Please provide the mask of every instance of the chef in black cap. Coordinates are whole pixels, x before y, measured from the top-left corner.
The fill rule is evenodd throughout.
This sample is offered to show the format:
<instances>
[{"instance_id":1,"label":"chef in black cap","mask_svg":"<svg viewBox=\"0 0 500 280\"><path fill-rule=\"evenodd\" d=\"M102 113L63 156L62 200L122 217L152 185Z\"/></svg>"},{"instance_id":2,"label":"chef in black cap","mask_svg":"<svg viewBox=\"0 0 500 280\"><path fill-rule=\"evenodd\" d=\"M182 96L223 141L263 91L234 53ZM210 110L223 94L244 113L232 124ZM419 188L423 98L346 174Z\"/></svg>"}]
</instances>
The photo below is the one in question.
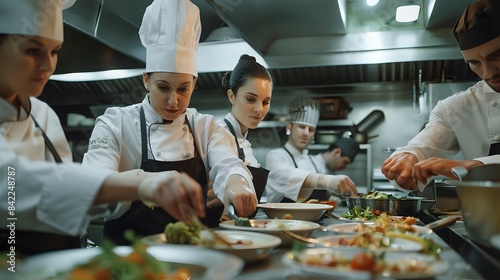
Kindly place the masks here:
<instances>
[{"instance_id":1,"label":"chef in black cap","mask_svg":"<svg viewBox=\"0 0 500 280\"><path fill-rule=\"evenodd\" d=\"M388 179L393 180L400 186L406 189L423 189L431 177L435 175L443 175L450 178L457 179L451 172L452 167L462 166L468 170L484 164L500 163L500 0L481 0L471 3L458 19L453 29L453 33L465 61L470 67L482 80L473 86L443 100L438 103L431 113L429 121L425 128L404 147L397 150L383 163L382 172ZM457 160L453 157L461 151L464 159Z\"/></svg>"},{"instance_id":2,"label":"chef in black cap","mask_svg":"<svg viewBox=\"0 0 500 280\"><path fill-rule=\"evenodd\" d=\"M326 174L346 169L348 164L351 164L354 160L360 149L359 143L353 139L343 137L338 139L333 143L329 146L327 150L312 157L312 158L317 164L319 172L320 173Z\"/></svg>"}]
</instances>

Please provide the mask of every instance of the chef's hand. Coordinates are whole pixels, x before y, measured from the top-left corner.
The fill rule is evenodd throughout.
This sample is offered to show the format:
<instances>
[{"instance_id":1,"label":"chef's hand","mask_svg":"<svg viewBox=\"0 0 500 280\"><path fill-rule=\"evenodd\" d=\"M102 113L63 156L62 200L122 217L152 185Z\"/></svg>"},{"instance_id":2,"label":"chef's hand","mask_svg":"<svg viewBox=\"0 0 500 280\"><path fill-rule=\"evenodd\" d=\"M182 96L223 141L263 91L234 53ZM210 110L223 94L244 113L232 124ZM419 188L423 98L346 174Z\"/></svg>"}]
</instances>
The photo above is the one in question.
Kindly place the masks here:
<instances>
[{"instance_id":1,"label":"chef's hand","mask_svg":"<svg viewBox=\"0 0 500 280\"><path fill-rule=\"evenodd\" d=\"M456 160L441 158L437 158L433 157L422 161L415 164L412 171L412 179L420 181L423 185L427 184L427 179L433 176L438 175L442 175L452 179L458 180L459 178L455 177L451 171L451 169L458 166L462 166L468 170L472 168L484 164L476 160Z\"/></svg>"},{"instance_id":2,"label":"chef's hand","mask_svg":"<svg viewBox=\"0 0 500 280\"><path fill-rule=\"evenodd\" d=\"M141 200L146 204L152 203L157 206L161 207L175 219L184 222L190 222L193 213L201 217L205 216L202 194L202 189L198 182L185 173L180 173L176 171L167 171L156 173L149 173L148 177L140 183L138 193Z\"/></svg>"},{"instance_id":3,"label":"chef's hand","mask_svg":"<svg viewBox=\"0 0 500 280\"><path fill-rule=\"evenodd\" d=\"M418 159L415 155L408 153L400 153L390 157L384 161L381 170L388 180L394 180L397 184L403 188L411 190L417 190L416 178L415 181L412 176L413 169L414 165L418 163Z\"/></svg>"},{"instance_id":4,"label":"chef's hand","mask_svg":"<svg viewBox=\"0 0 500 280\"><path fill-rule=\"evenodd\" d=\"M239 175L231 175L228 180L224 192L224 202L227 204L233 204L236 212L236 215L242 217L246 217L251 215L255 212L257 204L257 198L254 191L252 187L249 186L245 178Z\"/></svg>"},{"instance_id":5,"label":"chef's hand","mask_svg":"<svg viewBox=\"0 0 500 280\"><path fill-rule=\"evenodd\" d=\"M311 178L311 187L316 188L323 188L328 190L339 195L350 195L357 196L358 192L354 183L348 176L344 175L334 175L314 174L310 174Z\"/></svg>"}]
</instances>

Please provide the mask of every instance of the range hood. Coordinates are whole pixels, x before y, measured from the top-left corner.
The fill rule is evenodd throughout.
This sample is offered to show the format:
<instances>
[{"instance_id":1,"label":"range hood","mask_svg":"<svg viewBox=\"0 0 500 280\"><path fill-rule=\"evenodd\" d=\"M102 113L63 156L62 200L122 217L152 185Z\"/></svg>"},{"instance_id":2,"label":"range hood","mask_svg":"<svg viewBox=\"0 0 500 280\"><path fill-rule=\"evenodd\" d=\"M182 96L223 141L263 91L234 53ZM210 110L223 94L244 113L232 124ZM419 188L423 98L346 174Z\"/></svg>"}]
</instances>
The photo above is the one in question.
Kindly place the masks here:
<instances>
[{"instance_id":1,"label":"range hood","mask_svg":"<svg viewBox=\"0 0 500 280\"><path fill-rule=\"evenodd\" d=\"M442 81L449 80L468 81L477 79L464 62L451 33L455 21L468 4L475 0L453 0L453 4L442 0L382 0L371 11L363 0L192 0L200 9L202 32L198 58L199 76L197 86L199 91L218 91L223 73L233 68L241 54L248 53L262 58L261 62L268 66L273 76L275 87L320 87L353 83L414 81L420 71L422 81ZM74 6L64 12L65 28L65 44L61 52L56 73L62 73L145 67L145 49L140 43L138 33L144 11L153 0L78 0ZM62 96L72 96L72 102L103 103L115 102L116 96L129 91L137 92L143 91L142 78L138 76L126 79L77 83L50 81L42 97L59 104ZM415 3L421 6L420 16L415 23L398 24L393 21L395 7L406 3Z\"/></svg>"}]
</instances>

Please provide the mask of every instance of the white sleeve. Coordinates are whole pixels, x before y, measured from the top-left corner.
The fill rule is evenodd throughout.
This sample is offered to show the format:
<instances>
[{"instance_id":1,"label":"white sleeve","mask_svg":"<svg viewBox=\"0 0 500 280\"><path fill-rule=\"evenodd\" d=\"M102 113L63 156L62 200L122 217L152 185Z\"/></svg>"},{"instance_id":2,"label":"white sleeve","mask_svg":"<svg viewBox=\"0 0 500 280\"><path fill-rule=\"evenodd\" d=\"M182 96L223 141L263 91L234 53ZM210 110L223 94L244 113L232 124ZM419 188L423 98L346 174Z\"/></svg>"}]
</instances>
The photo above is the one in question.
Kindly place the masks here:
<instances>
[{"instance_id":1,"label":"white sleeve","mask_svg":"<svg viewBox=\"0 0 500 280\"><path fill-rule=\"evenodd\" d=\"M86 229L89 211L95 211L92 204L96 195L105 179L109 176L109 171L91 167L84 167L77 163L58 164L53 162L33 161L16 155L8 150L7 146L1 143L0 154L0 169L4 172L0 178L1 186L0 193L2 198L15 197L15 209L9 208L7 203L0 203L1 212L1 219L5 221L12 213L17 219L18 229L37 230L36 225L41 223L49 226L52 230L75 236L81 234ZM11 189L7 188L9 181L16 183Z\"/></svg>"},{"instance_id":2,"label":"white sleeve","mask_svg":"<svg viewBox=\"0 0 500 280\"><path fill-rule=\"evenodd\" d=\"M268 202L279 202L284 196L295 201L304 182L307 177L311 172L295 168L292 158L282 148L274 150L270 151L266 158L266 164L265 168L270 171L266 187L266 193L268 197Z\"/></svg>"}]
</instances>

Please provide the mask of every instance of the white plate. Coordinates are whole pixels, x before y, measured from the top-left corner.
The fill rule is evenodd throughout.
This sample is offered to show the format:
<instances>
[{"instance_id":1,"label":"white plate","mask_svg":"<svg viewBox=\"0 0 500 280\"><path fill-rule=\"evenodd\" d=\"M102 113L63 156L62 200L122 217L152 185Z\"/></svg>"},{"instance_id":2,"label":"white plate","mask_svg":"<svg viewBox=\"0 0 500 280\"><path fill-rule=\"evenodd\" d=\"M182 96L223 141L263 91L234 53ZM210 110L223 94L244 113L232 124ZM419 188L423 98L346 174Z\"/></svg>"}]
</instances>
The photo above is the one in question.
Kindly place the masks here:
<instances>
[{"instance_id":1,"label":"white plate","mask_svg":"<svg viewBox=\"0 0 500 280\"><path fill-rule=\"evenodd\" d=\"M229 246L220 244L216 244L213 249L234 255L241 258L246 262L252 262L264 259L268 257L271 250L277 247L281 244L281 239L275 236L267 234L244 231L222 230L216 230L215 232L229 240L249 240L253 243L249 245L237 245ZM153 235L142 238L141 241L149 245L165 245L167 242L165 234L162 233ZM191 246L190 244L185 246Z\"/></svg>"},{"instance_id":2,"label":"white plate","mask_svg":"<svg viewBox=\"0 0 500 280\"><path fill-rule=\"evenodd\" d=\"M333 224L326 227L327 230L333 232L337 234L356 234L360 232L354 232L355 228L359 225L356 223L342 223L338 224ZM414 225L412 227L414 228L416 233L421 234L430 234L433 232L432 229L420 226ZM374 222L370 222L369 224L368 222L363 224L370 226L374 226Z\"/></svg>"},{"instance_id":3,"label":"white plate","mask_svg":"<svg viewBox=\"0 0 500 280\"><path fill-rule=\"evenodd\" d=\"M186 250L186 246L178 245L164 245L162 246L151 246L146 249L151 255L160 261L168 263L174 266L184 267L189 270L193 279L230 279L238 275L243 268L244 264L243 260L235 256L217 251L195 247ZM16 273L17 279L49 279L55 275L70 270L77 265L85 263L93 257L101 253L101 248L92 248L88 249L75 249L65 250L41 254L30 257L18 265ZM117 246L114 251L119 255L128 255L133 249L128 246Z\"/></svg>"},{"instance_id":4,"label":"white plate","mask_svg":"<svg viewBox=\"0 0 500 280\"><path fill-rule=\"evenodd\" d=\"M395 238L391 240L389 247L384 247L372 248L371 251L382 252L419 252L423 249L422 245L416 242L410 240ZM318 242L318 246L323 247L335 248L358 249L363 247L340 245L339 243L341 239L351 240L351 239L355 238L355 235L335 235L331 236L325 236L317 238Z\"/></svg>"},{"instance_id":5,"label":"white plate","mask_svg":"<svg viewBox=\"0 0 500 280\"><path fill-rule=\"evenodd\" d=\"M296 269L315 275L320 275L334 277L338 277L338 279L374 279L374 275L368 272L353 270L349 268L339 268L323 266L303 264L298 261L298 259L310 256L320 257L326 255L339 254L348 261L361 251L323 248L306 249L303 253L298 253L291 251L284 254L281 261L288 267ZM432 279L436 276L448 273L450 266L446 261L438 260L433 256L416 253L399 253L387 252L383 254L383 259L389 263L396 263L400 265L406 263L423 264L427 266L425 273L385 273L377 276L393 277L397 279Z\"/></svg>"},{"instance_id":6,"label":"white plate","mask_svg":"<svg viewBox=\"0 0 500 280\"><path fill-rule=\"evenodd\" d=\"M279 219L265 219L261 220L251 219L250 222L252 225L252 227L244 226L236 226L233 220L221 222L219 225L221 228L233 230L251 231L270 234L279 237L282 241L281 245L285 246L292 244L292 239L282 232L282 228L278 227L280 226L288 230L301 235L308 237L312 232L320 227L318 223L306 221L291 220Z\"/></svg>"},{"instance_id":7,"label":"white plate","mask_svg":"<svg viewBox=\"0 0 500 280\"><path fill-rule=\"evenodd\" d=\"M339 221L343 221L347 223L373 223L376 221L374 220L369 220L353 219L349 219L342 217L340 217ZM405 216L396 216L391 216L392 221L397 222L402 221ZM419 221L418 217L417 219L416 217L416 221ZM406 217L410 217L408 216L406 216Z\"/></svg>"},{"instance_id":8,"label":"white plate","mask_svg":"<svg viewBox=\"0 0 500 280\"><path fill-rule=\"evenodd\" d=\"M287 215L291 215L291 219L297 220L312 221L316 221L322 216L325 211L333 209L333 206L324 204L306 203L267 203L263 204L258 204L257 207L263 209L269 219L283 219Z\"/></svg>"}]
</instances>

